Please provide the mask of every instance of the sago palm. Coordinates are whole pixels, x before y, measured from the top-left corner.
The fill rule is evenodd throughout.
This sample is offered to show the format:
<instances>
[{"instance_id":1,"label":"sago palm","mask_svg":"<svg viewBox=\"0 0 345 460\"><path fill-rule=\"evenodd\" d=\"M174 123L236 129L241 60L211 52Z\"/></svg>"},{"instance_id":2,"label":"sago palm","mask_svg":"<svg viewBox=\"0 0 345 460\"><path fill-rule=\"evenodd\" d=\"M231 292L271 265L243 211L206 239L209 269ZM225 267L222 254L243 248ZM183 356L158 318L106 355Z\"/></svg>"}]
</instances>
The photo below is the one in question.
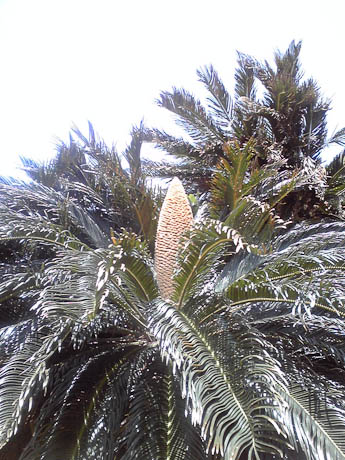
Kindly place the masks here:
<instances>
[{"instance_id":1,"label":"sago palm","mask_svg":"<svg viewBox=\"0 0 345 460\"><path fill-rule=\"evenodd\" d=\"M9 315L2 309L0 392L1 457L5 459L163 459L296 459L345 460L345 402L344 297L345 227L343 223L328 222L284 228L271 237L270 211L254 200L241 199L247 225L241 224L237 206L224 223L208 219L194 222L181 185L175 180L163 206L156 241L155 262L145 240L128 231L106 236L107 245L91 245L52 219L52 212L37 212L37 206L21 208L13 204L14 188L2 192L0 239L2 243L15 242L25 254L51 250L52 258L28 271L27 266L4 275L0 285L0 294L4 305L10 297L15 307ZM49 201L56 192L40 187L41 203ZM167 246L163 233L175 235ZM16 192L24 194L29 187L22 186Z\"/></svg>"},{"instance_id":2,"label":"sago palm","mask_svg":"<svg viewBox=\"0 0 345 460\"><path fill-rule=\"evenodd\" d=\"M130 143L122 154L118 153L114 146L108 147L105 143L95 132L89 121L89 137L84 136L78 128L74 127L69 144L62 142L57 146L57 155L50 162L39 164L27 158L22 158L24 169L32 180L44 187L48 187L65 196L67 209L70 201L75 200L81 213L75 209L77 215L73 218L66 212L64 217L66 224L70 224L75 220L80 227L88 226L82 223L82 214L83 209L97 223L105 234L109 234L110 228L116 233L123 228L130 229L143 236L150 244L153 249L155 230L157 223L158 210L161 204L160 189L147 186L145 177L142 171L141 149L144 139L144 128L142 124L132 129ZM60 210L61 215L65 212Z\"/></svg>"},{"instance_id":3,"label":"sago palm","mask_svg":"<svg viewBox=\"0 0 345 460\"><path fill-rule=\"evenodd\" d=\"M187 90L176 88L161 93L158 105L172 113L178 125L184 129L186 136L177 138L157 129L146 130L146 138L169 155L177 159L178 163L146 161L146 169L149 174L165 177L179 176L191 193L209 192L218 168L224 168L224 162L229 162L229 151L223 146L234 145L239 149L245 148L248 143L256 143L250 163L250 170L257 173L263 168L274 169L279 183L282 174L291 178L295 175L307 174L308 181L291 191L284 202L279 205L278 213L284 218L299 221L327 214L327 210L323 209L323 192L326 176L320 163L320 157L324 149L331 144L345 145L345 128L327 137L327 114L330 109L330 101L322 98L319 87L314 79L304 79L299 57L302 43L292 42L285 53L276 52L274 56L274 67L267 62L261 63L249 56L239 53L233 97L228 91L213 66L202 68L196 73L207 92L205 104Z\"/></svg>"}]
</instances>

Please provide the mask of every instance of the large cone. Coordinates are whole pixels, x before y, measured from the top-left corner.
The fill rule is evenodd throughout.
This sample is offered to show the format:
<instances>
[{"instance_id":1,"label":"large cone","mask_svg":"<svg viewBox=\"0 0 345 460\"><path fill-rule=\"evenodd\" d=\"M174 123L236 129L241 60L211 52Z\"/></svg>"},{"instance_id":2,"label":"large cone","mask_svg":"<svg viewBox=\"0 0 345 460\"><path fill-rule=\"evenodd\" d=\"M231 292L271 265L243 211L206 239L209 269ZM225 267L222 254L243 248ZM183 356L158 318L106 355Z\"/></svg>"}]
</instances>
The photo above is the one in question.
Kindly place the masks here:
<instances>
[{"instance_id":1,"label":"large cone","mask_svg":"<svg viewBox=\"0 0 345 460\"><path fill-rule=\"evenodd\" d=\"M174 269L176 265L176 258L179 247L180 240L183 233L191 228L193 220L193 214L186 194L182 184L178 178L174 178L169 187L161 209L158 223L155 248L155 268L161 296L165 299L170 299L173 291L173 282L172 277Z\"/></svg>"}]
</instances>

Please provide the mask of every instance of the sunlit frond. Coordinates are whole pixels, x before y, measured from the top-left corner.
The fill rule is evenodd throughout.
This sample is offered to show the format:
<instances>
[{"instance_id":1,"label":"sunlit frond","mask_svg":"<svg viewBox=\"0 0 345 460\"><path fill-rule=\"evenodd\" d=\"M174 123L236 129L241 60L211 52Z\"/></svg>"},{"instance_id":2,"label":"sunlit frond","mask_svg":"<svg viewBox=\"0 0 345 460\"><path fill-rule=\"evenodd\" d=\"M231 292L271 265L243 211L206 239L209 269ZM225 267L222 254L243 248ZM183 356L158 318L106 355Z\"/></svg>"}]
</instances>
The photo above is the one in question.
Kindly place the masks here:
<instances>
[{"instance_id":1,"label":"sunlit frond","mask_svg":"<svg viewBox=\"0 0 345 460\"><path fill-rule=\"evenodd\" d=\"M152 330L159 340L164 357L174 365L175 371L181 378L182 393L186 398L191 410L193 423L200 424L203 436L209 439L209 448L214 452L219 452L227 460L239 458L242 452L246 451L249 458L259 458L259 452L279 453L280 449L275 434L286 431L281 423L284 412L280 394L285 392L284 381L277 363L264 352L264 340L247 331L232 333L232 341L237 352L228 347L225 357L225 349L215 347L207 332L200 329L191 319L168 304L157 302L152 310Z\"/></svg>"}]
</instances>

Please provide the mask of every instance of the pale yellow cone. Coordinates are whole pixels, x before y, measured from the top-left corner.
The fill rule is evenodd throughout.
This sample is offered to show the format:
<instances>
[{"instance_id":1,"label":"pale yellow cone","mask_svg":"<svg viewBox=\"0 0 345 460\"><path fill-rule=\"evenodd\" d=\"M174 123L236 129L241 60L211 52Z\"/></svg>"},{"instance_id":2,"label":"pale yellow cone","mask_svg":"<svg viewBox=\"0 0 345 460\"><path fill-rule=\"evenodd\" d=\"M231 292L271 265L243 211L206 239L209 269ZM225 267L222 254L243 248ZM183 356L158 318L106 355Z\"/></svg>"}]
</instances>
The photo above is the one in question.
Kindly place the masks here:
<instances>
[{"instance_id":1,"label":"pale yellow cone","mask_svg":"<svg viewBox=\"0 0 345 460\"><path fill-rule=\"evenodd\" d=\"M191 228L193 220L193 214L188 199L181 182L178 178L174 178L169 187L161 209L158 223L155 248L155 267L158 284L161 295L164 299L170 299L173 292L173 282L172 278L173 272L176 266L176 259L182 234Z\"/></svg>"}]
</instances>

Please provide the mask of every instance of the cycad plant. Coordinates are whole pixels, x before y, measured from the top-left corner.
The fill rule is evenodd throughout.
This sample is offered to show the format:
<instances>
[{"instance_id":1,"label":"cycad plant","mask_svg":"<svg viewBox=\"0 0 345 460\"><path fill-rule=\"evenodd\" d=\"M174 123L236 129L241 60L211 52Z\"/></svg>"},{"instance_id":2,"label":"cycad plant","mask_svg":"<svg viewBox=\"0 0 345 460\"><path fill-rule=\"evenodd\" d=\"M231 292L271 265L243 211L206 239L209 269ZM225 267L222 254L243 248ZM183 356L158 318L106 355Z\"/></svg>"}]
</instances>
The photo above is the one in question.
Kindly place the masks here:
<instances>
[{"instance_id":1,"label":"cycad plant","mask_svg":"<svg viewBox=\"0 0 345 460\"><path fill-rule=\"evenodd\" d=\"M176 167L188 172L192 163L196 173L186 183L194 190L205 191L202 207L194 219L181 183L174 178L161 207L161 193L149 185L139 151L146 132L143 126L133 130L131 144L122 157L96 138L91 126L89 140L76 130L80 142L62 146L56 159L49 165L41 166L25 161L35 182L28 184L3 181L0 192L0 458L25 460L98 459L197 460L345 460L345 375L344 318L345 226L343 222L344 161L342 153L325 170L301 144L302 159L284 149L286 142L275 135L274 146L267 141L273 130L261 109L242 98L254 98L255 92L250 83L258 75L247 57L241 73L236 74L238 104L232 109L237 125L224 115L231 106L215 73L209 70L211 88L219 107L213 101L215 121L205 130L201 106L189 99L189 135L198 137L201 145L190 147L187 141L173 140L155 131L156 140L178 149L185 162ZM294 212L287 199L300 196L308 189L307 213ZM295 56L293 47L283 57L279 69ZM198 115L198 126L193 121L191 113Z\"/></svg>"},{"instance_id":2,"label":"cycad plant","mask_svg":"<svg viewBox=\"0 0 345 460\"><path fill-rule=\"evenodd\" d=\"M169 265L158 260L175 247L156 250L155 271L147 243L134 234L125 232L109 239L105 247L91 247L72 234L33 212L10 212L3 195L1 241L21 241L35 251L51 248L55 256L30 277L27 271L5 275L1 284L2 299L13 296L18 307L12 314L11 321L2 319L0 411L2 458L37 459L252 459L277 458L344 459L345 396L344 373L344 249L345 227L342 223L327 223L296 227L272 239L269 252L263 245L248 244L238 231L215 220L197 221L181 241L172 277ZM170 214L168 222L162 214L160 220L181 229L188 228L191 214L186 198L176 201L176 186L181 197L181 185L175 180L162 211Z\"/></svg>"},{"instance_id":3,"label":"cycad plant","mask_svg":"<svg viewBox=\"0 0 345 460\"><path fill-rule=\"evenodd\" d=\"M284 53L277 51L274 56L274 67L266 61L262 63L250 56L238 52L238 65L235 71L235 83L233 96L226 88L217 72L212 65L197 70L198 78L207 91L205 104L186 89L177 88L162 92L157 104L172 113L178 125L184 129L186 136L177 138L157 129L146 130L146 139L155 143L156 147L165 151L170 157L179 160L177 165L166 160L162 162L147 161L145 167L149 174L164 177L178 176L190 192L203 195L212 188L215 172L229 160L229 150L223 145L232 145L239 149L246 149L247 144L255 145L247 174L251 172L257 174L266 168L277 175L277 183L302 175L306 177L289 193L284 202L280 203L278 213L286 219L304 220L325 214L323 197L326 175L321 163L321 154L330 143L345 147L345 127L327 137L327 114L331 108L330 101L323 98L315 79L304 79L299 57L302 44L293 41Z\"/></svg>"}]
</instances>

